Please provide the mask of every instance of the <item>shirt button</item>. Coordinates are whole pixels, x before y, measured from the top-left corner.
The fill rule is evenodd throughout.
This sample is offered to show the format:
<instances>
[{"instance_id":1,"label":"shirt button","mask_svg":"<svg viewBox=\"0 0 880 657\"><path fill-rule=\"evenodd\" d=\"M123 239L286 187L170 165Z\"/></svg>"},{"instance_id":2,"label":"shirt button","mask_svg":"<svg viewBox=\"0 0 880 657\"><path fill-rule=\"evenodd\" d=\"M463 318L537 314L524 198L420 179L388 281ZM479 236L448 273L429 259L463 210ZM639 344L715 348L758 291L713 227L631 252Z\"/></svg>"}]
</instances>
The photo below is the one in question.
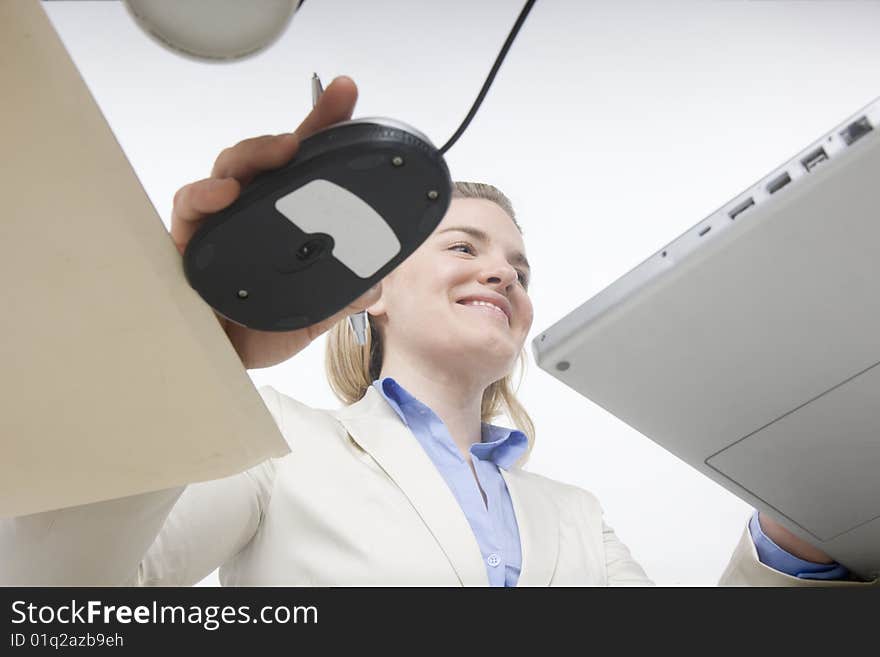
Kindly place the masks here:
<instances>
[{"instance_id":1,"label":"shirt button","mask_svg":"<svg viewBox=\"0 0 880 657\"><path fill-rule=\"evenodd\" d=\"M487 561L488 564L493 567L497 567L501 562L501 558L495 553L493 553L488 556Z\"/></svg>"}]
</instances>

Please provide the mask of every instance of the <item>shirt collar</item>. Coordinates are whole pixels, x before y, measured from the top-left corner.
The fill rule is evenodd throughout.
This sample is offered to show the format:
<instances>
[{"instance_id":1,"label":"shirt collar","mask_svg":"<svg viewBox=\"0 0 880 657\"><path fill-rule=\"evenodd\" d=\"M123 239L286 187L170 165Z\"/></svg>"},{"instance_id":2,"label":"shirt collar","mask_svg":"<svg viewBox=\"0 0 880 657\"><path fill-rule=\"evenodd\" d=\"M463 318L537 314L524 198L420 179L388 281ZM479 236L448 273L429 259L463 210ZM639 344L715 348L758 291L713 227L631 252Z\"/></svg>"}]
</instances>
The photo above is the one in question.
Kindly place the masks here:
<instances>
[{"instance_id":1,"label":"shirt collar","mask_svg":"<svg viewBox=\"0 0 880 657\"><path fill-rule=\"evenodd\" d=\"M406 416L401 407L409 400L415 399L408 393L391 377L385 377L382 379L378 379L373 382L373 385L379 392L401 419L405 425L410 426Z\"/></svg>"},{"instance_id":2,"label":"shirt collar","mask_svg":"<svg viewBox=\"0 0 880 657\"><path fill-rule=\"evenodd\" d=\"M481 442L472 445L470 451L473 456L483 461L493 462L499 467L507 470L527 451L528 439L524 433L516 429L512 429L484 422L481 426ZM373 386L379 391L405 424L409 426L406 409L416 406L426 408L433 414L432 410L413 396L391 377L384 377L373 382Z\"/></svg>"},{"instance_id":3,"label":"shirt collar","mask_svg":"<svg viewBox=\"0 0 880 657\"><path fill-rule=\"evenodd\" d=\"M507 428L487 423L482 423L482 437L481 442L470 447L471 454L484 461L491 461L507 471L528 449L528 440L525 434L519 430Z\"/></svg>"}]
</instances>

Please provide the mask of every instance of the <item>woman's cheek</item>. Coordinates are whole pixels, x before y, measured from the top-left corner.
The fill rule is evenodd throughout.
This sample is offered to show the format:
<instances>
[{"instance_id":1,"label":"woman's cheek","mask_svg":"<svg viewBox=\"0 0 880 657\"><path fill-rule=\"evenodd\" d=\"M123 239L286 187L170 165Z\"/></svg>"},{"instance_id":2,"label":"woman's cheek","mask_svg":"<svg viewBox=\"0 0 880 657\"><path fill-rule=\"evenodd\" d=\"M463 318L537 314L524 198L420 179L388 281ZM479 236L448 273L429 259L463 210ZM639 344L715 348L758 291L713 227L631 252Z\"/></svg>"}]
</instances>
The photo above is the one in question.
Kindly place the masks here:
<instances>
[{"instance_id":1,"label":"woman's cheek","mask_svg":"<svg viewBox=\"0 0 880 657\"><path fill-rule=\"evenodd\" d=\"M524 292L520 292L521 296L516 305L515 313L517 312L522 321L522 323L526 331L529 329L533 320L533 307L530 299Z\"/></svg>"}]
</instances>

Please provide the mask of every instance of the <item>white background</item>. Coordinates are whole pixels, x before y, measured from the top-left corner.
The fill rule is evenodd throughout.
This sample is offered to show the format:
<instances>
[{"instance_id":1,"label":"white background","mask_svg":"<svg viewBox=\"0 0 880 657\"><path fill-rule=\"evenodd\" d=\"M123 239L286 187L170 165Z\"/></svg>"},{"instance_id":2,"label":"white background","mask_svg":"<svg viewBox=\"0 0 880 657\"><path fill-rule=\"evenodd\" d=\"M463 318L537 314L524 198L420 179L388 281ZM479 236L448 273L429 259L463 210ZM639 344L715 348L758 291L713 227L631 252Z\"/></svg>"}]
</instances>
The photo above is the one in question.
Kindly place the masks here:
<instances>
[{"instance_id":1,"label":"white background","mask_svg":"<svg viewBox=\"0 0 880 657\"><path fill-rule=\"evenodd\" d=\"M454 179L491 182L510 195L523 227L533 274L534 323L531 338L880 94L876 71L880 56L880 3L871 1L603 1L539 0L515 43L475 121L446 158ZM166 225L175 189L207 175L219 150L249 136L292 130L310 108L309 77L316 70L326 82L339 73L353 76L361 92L356 116L389 116L415 125L439 146L451 135L470 106L521 6L520 0L308 0L280 42L254 59L223 65L197 63L166 52L141 33L117 2L54 2L44 5ZM537 425L537 445L528 469L592 490L604 504L606 517L655 581L661 584L711 585L718 579L749 516L749 506L531 364L520 394ZM250 373L257 385L268 384L310 405L327 408L339 406L323 377L323 338L286 364Z\"/></svg>"}]
</instances>

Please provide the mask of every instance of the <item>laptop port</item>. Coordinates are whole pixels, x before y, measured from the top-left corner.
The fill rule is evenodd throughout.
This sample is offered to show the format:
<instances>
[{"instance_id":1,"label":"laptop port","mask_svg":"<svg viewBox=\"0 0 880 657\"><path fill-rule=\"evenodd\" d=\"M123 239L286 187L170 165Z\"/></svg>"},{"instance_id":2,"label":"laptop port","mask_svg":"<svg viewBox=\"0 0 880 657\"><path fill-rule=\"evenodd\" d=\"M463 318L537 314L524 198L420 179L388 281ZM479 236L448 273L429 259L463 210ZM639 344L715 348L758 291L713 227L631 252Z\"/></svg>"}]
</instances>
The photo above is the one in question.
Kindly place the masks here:
<instances>
[{"instance_id":1,"label":"laptop port","mask_svg":"<svg viewBox=\"0 0 880 657\"><path fill-rule=\"evenodd\" d=\"M867 118L863 116L849 125L846 129L841 132L840 135L848 146L853 143L871 131L873 128Z\"/></svg>"},{"instance_id":2,"label":"laptop port","mask_svg":"<svg viewBox=\"0 0 880 657\"><path fill-rule=\"evenodd\" d=\"M828 160L828 156L826 152L823 148L819 148L801 160L801 163L807 171L811 171L820 163Z\"/></svg>"},{"instance_id":3,"label":"laptop port","mask_svg":"<svg viewBox=\"0 0 880 657\"><path fill-rule=\"evenodd\" d=\"M707 234L711 229L711 225L705 227L699 231L698 236L701 237Z\"/></svg>"},{"instance_id":4,"label":"laptop port","mask_svg":"<svg viewBox=\"0 0 880 657\"><path fill-rule=\"evenodd\" d=\"M771 194L775 193L791 182L791 178L787 172L781 175L772 181L767 185L767 191Z\"/></svg>"},{"instance_id":5,"label":"laptop port","mask_svg":"<svg viewBox=\"0 0 880 657\"><path fill-rule=\"evenodd\" d=\"M730 219L734 219L743 212L747 210L755 205L754 199L750 197L745 201L738 205L728 212Z\"/></svg>"}]
</instances>

